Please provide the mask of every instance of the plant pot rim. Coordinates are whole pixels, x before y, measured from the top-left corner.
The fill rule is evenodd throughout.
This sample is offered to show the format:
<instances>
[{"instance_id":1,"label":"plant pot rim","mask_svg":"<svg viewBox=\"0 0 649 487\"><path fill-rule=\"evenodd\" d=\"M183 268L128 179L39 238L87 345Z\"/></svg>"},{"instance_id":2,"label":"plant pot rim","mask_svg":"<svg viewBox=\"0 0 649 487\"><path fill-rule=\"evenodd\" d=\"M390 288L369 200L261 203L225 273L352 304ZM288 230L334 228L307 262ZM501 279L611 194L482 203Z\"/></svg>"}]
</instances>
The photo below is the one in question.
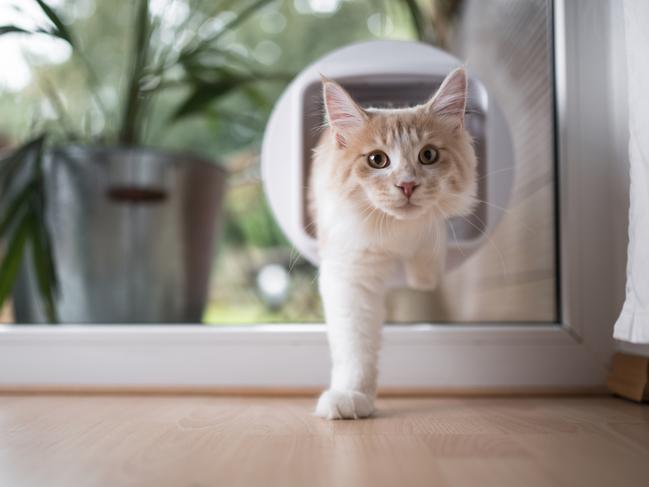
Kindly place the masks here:
<instances>
[{"instance_id":1,"label":"plant pot rim","mask_svg":"<svg viewBox=\"0 0 649 487\"><path fill-rule=\"evenodd\" d=\"M77 143L57 144L49 150L53 153L81 154L85 153L102 154L125 154L129 153L146 155L172 162L184 161L208 165L224 174L227 174L227 169L223 167L220 161L216 161L206 156L187 150L170 150L162 149L146 146L130 146L113 144L103 145L98 145Z\"/></svg>"}]
</instances>

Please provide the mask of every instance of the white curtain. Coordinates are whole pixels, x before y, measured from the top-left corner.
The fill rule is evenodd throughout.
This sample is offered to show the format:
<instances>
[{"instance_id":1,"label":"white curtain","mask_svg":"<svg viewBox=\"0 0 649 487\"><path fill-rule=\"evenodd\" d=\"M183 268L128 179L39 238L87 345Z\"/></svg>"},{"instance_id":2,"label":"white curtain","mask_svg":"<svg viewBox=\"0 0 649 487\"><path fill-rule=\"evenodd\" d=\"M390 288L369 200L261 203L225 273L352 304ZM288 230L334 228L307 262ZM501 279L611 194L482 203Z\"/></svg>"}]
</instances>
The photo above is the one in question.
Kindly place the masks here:
<instances>
[{"instance_id":1,"label":"white curtain","mask_svg":"<svg viewBox=\"0 0 649 487\"><path fill-rule=\"evenodd\" d=\"M629 225L629 236L626 293L626 300L621 313L615 325L614 338L636 343L649 343L649 0L624 0L624 14L627 60L629 115L630 202Z\"/></svg>"}]
</instances>

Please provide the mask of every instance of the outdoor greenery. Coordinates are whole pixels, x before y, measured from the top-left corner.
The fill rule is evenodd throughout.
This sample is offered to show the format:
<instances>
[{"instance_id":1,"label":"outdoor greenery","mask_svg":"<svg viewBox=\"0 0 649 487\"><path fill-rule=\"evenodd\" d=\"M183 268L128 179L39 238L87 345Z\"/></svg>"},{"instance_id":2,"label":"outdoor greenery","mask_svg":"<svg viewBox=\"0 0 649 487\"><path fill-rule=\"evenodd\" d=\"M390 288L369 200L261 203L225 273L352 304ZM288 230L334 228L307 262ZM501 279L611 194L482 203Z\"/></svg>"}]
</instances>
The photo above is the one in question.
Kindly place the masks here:
<instances>
[{"instance_id":1,"label":"outdoor greenery","mask_svg":"<svg viewBox=\"0 0 649 487\"><path fill-rule=\"evenodd\" d=\"M72 143L141 146L197 151L228 168L231 174L226 206L226 219L206 321L293 320L320 319L314 269L297 258L273 221L260 188L257 148L273 103L294 74L326 52L351 42L381 37L435 40L429 2L412 0L283 0L218 1L196 0L59 0L50 4L40 0L15 1L15 9L25 21L4 25L0 17L0 44L8 37L46 38L60 52L70 52L61 62L48 59L47 52L32 52L25 40L25 55L31 63L31 80L25 87L12 91L0 89L0 137L24 145L0 161L0 236L5 242L0 269L0 305L9 296L23 256L30 247L46 312L55 321L56 272L44 218L42 159L49 145ZM269 310L255 293L252 274L267 261L282 262L294 276L286 306ZM444 9L455 2L438 2ZM39 7L26 9L28 2Z\"/></svg>"}]
</instances>

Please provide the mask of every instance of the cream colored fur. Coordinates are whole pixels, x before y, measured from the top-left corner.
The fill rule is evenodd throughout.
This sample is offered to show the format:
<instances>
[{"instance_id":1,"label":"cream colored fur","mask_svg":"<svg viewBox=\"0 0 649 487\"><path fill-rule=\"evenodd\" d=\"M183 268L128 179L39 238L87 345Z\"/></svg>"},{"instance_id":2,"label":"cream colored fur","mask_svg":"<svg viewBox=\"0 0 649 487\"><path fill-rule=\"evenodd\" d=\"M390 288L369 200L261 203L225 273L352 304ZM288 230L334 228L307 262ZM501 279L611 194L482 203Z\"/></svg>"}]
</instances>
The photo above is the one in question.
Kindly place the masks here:
<instances>
[{"instance_id":1,"label":"cream colored fur","mask_svg":"<svg viewBox=\"0 0 649 487\"><path fill-rule=\"evenodd\" d=\"M442 276L446 255L446 220L451 216L468 214L473 207L476 188L476 160L470 137L464 128L464 115L466 100L466 74L462 67L448 76L434 97L422 106L395 110L361 109L342 88L331 80L323 79L323 93L329 127L315 151L310 186L311 208L315 223L321 261L319 286L325 312L333 368L330 386L319 398L315 414L330 419L368 417L374 410L378 372L377 367L387 279L397 266L404 265L409 285L421 289L434 289ZM373 168L368 162L368 155L378 149L388 156L390 163L386 168ZM426 166L420 162L419 152L428 146L439 150L439 161ZM417 184L410 196L400 186Z\"/></svg>"}]
</instances>

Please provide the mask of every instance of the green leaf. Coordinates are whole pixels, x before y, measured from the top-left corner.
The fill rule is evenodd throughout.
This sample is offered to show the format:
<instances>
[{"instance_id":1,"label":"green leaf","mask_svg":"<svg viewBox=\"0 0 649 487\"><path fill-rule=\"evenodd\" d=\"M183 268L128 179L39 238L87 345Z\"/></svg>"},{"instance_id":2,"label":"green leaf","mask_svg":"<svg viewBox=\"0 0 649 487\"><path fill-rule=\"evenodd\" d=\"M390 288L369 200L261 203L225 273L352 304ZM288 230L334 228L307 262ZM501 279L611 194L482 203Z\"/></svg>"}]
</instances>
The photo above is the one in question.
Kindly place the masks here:
<instances>
[{"instance_id":1,"label":"green leaf","mask_svg":"<svg viewBox=\"0 0 649 487\"><path fill-rule=\"evenodd\" d=\"M26 244L30 242L33 263L41 301L48 319L53 322L57 319L55 303L55 296L58 285L50 238L45 221L45 196L43 168L43 152L45 137L39 136L20 147L11 154L0 160L0 181L3 183L0 204L0 237L5 236L7 241L7 249L0 262L0 304L6 300L14 285Z\"/></svg>"},{"instance_id":2,"label":"green leaf","mask_svg":"<svg viewBox=\"0 0 649 487\"><path fill-rule=\"evenodd\" d=\"M7 250L0 263L0 306L3 304L12 291L24 252L24 248L29 234L29 220L26 216L20 223L12 237L8 242Z\"/></svg>"},{"instance_id":3,"label":"green leaf","mask_svg":"<svg viewBox=\"0 0 649 487\"><path fill-rule=\"evenodd\" d=\"M0 158L0 177L2 177L2 173L8 165L19 163L27 157L34 151L39 149L39 147L44 143L45 135L41 134L24 143L17 148L5 153Z\"/></svg>"},{"instance_id":4,"label":"green leaf","mask_svg":"<svg viewBox=\"0 0 649 487\"><path fill-rule=\"evenodd\" d=\"M254 85L245 85L242 90L248 100L259 107L265 107L269 104L269 100L267 96Z\"/></svg>"},{"instance_id":5,"label":"green leaf","mask_svg":"<svg viewBox=\"0 0 649 487\"><path fill-rule=\"evenodd\" d=\"M421 9L416 0L403 0L407 10L411 18L412 23L415 28L419 40L424 40L426 37L426 21L423 14Z\"/></svg>"},{"instance_id":6,"label":"green leaf","mask_svg":"<svg viewBox=\"0 0 649 487\"><path fill-rule=\"evenodd\" d=\"M129 146L138 145L141 127L141 117L145 100L142 94L141 88L149 53L150 32L151 28L148 6L148 0L139 0L136 13L135 21L133 25L135 43L133 51L133 58L129 76L119 136L119 143Z\"/></svg>"},{"instance_id":7,"label":"green leaf","mask_svg":"<svg viewBox=\"0 0 649 487\"><path fill-rule=\"evenodd\" d=\"M0 208L4 207L11 195L15 195L20 191L16 186L22 184L29 184L25 181L33 179L34 162L35 158L40 157L45 140L45 135L39 135L24 144L0 159Z\"/></svg>"},{"instance_id":8,"label":"green leaf","mask_svg":"<svg viewBox=\"0 0 649 487\"><path fill-rule=\"evenodd\" d=\"M39 230L38 236L38 243L45 260L45 268L47 269L50 283L49 286L53 289L53 293L58 291L58 276L54 258L50 232L46 219L46 198L44 184L41 178L41 185L38 191L35 192L31 208L36 223Z\"/></svg>"},{"instance_id":9,"label":"green leaf","mask_svg":"<svg viewBox=\"0 0 649 487\"><path fill-rule=\"evenodd\" d=\"M0 35L8 34L12 33L16 33L31 34L32 32L22 28L16 27L18 26L8 25L2 25L4 26L0 26Z\"/></svg>"},{"instance_id":10,"label":"green leaf","mask_svg":"<svg viewBox=\"0 0 649 487\"><path fill-rule=\"evenodd\" d=\"M51 106L58 116L58 121L66 134L70 139L74 139L74 124L57 90L52 85L46 77L41 77L38 82L41 89L49 101Z\"/></svg>"},{"instance_id":11,"label":"green leaf","mask_svg":"<svg viewBox=\"0 0 649 487\"><path fill-rule=\"evenodd\" d=\"M36 187L36 183L34 180L18 194L14 199L10 201L6 212L0 218L0 237L2 237L12 225L12 224L20 214L20 210L24 208L26 204L33 195L33 192Z\"/></svg>"},{"instance_id":12,"label":"green leaf","mask_svg":"<svg viewBox=\"0 0 649 487\"><path fill-rule=\"evenodd\" d=\"M41 222L43 230L41 235L43 247L47 265L49 269L51 285L54 293L58 293L60 286L59 284L58 273L54 257L54 252L50 233L46 226L44 221Z\"/></svg>"},{"instance_id":13,"label":"green leaf","mask_svg":"<svg viewBox=\"0 0 649 487\"><path fill-rule=\"evenodd\" d=\"M49 20L54 24L56 30L52 34L65 40L73 47L76 46L72 36L66 25L63 22L56 12L42 0L35 0Z\"/></svg>"},{"instance_id":14,"label":"green leaf","mask_svg":"<svg viewBox=\"0 0 649 487\"><path fill-rule=\"evenodd\" d=\"M210 38L209 37L208 42L213 42L229 31L235 28L242 23L249 17L255 13L261 8L276 0L257 0L244 9L240 12L228 23L218 32Z\"/></svg>"},{"instance_id":15,"label":"green leaf","mask_svg":"<svg viewBox=\"0 0 649 487\"><path fill-rule=\"evenodd\" d=\"M192 47L184 48L178 59L182 62L187 59L192 57L197 53L206 50L216 41L225 34L238 26L263 7L276 0L256 0L242 10L228 23L221 28L218 32L195 44ZM224 7L224 11L229 8Z\"/></svg>"},{"instance_id":16,"label":"green leaf","mask_svg":"<svg viewBox=\"0 0 649 487\"><path fill-rule=\"evenodd\" d=\"M47 232L43 222L39 221L36 212L29 217L29 224L31 243L32 258L39 291L46 315L50 322L58 322L55 300L56 276L53 266L52 250L44 234Z\"/></svg>"},{"instance_id":17,"label":"green leaf","mask_svg":"<svg viewBox=\"0 0 649 487\"><path fill-rule=\"evenodd\" d=\"M230 93L241 81L233 78L229 78L212 83L203 83L196 85L192 92L181 104L173 115L173 119L180 119L203 109L209 104L218 98Z\"/></svg>"},{"instance_id":18,"label":"green leaf","mask_svg":"<svg viewBox=\"0 0 649 487\"><path fill-rule=\"evenodd\" d=\"M192 90L175 112L172 118L176 120L187 116L205 109L207 105L237 89L248 90L252 84L265 81L273 81L284 82L289 80L292 75L281 73L261 73L233 74L223 70L217 70L216 73L208 71L205 73L201 73L202 78L198 78L199 74L198 72L193 73L194 77L193 82L194 86ZM214 81L204 80L206 74L215 74L221 78ZM248 92L247 95L252 99L260 93Z\"/></svg>"}]
</instances>

